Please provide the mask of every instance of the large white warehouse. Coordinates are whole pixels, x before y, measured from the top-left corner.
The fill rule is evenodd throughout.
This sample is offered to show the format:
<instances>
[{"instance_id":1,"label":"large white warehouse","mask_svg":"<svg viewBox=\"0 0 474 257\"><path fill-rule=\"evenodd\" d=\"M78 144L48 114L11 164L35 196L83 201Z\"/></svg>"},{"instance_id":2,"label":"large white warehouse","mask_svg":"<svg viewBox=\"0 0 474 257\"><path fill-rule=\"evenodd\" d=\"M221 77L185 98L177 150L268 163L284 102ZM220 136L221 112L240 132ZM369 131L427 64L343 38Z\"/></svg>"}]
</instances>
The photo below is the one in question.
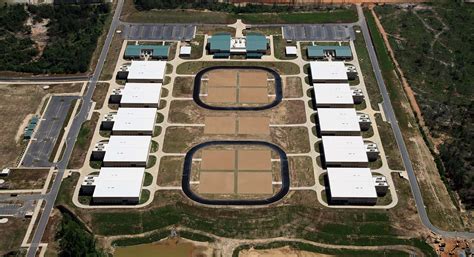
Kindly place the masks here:
<instances>
[{"instance_id":1,"label":"large white warehouse","mask_svg":"<svg viewBox=\"0 0 474 257\"><path fill-rule=\"evenodd\" d=\"M116 115L114 115L108 123L113 123L112 128L112 135L152 135L155 126L157 113L157 108L119 108L119 109Z\"/></svg>"},{"instance_id":2,"label":"large white warehouse","mask_svg":"<svg viewBox=\"0 0 474 257\"><path fill-rule=\"evenodd\" d=\"M355 136L360 135L361 129L359 123L359 118L354 108L318 108L317 113L319 124L319 130L321 135L338 135Z\"/></svg>"},{"instance_id":3,"label":"large white warehouse","mask_svg":"<svg viewBox=\"0 0 474 257\"><path fill-rule=\"evenodd\" d=\"M367 154L366 146L364 144L363 138L360 136L322 136L322 142L324 154L323 154L326 166L329 167L367 167L369 162Z\"/></svg>"},{"instance_id":4,"label":"large white warehouse","mask_svg":"<svg viewBox=\"0 0 474 257\"><path fill-rule=\"evenodd\" d=\"M131 65L128 67L128 71L127 82L132 82L153 83L163 83L166 70L166 61L132 61Z\"/></svg>"},{"instance_id":5,"label":"large white warehouse","mask_svg":"<svg viewBox=\"0 0 474 257\"><path fill-rule=\"evenodd\" d=\"M330 191L329 201L332 203L353 204L363 204L374 205L377 201L377 194L374 180L370 168L327 168L328 179Z\"/></svg>"},{"instance_id":6,"label":"large white warehouse","mask_svg":"<svg viewBox=\"0 0 474 257\"><path fill-rule=\"evenodd\" d=\"M149 108L158 108L160 102L162 83L126 83L125 87L121 89L114 90L110 100L111 102L120 104L120 107Z\"/></svg>"},{"instance_id":7,"label":"large white warehouse","mask_svg":"<svg viewBox=\"0 0 474 257\"><path fill-rule=\"evenodd\" d=\"M151 136L111 136L105 148L105 154L103 160L103 167L146 167L148 159L151 146Z\"/></svg>"},{"instance_id":8,"label":"large white warehouse","mask_svg":"<svg viewBox=\"0 0 474 257\"><path fill-rule=\"evenodd\" d=\"M348 80L347 69L345 66L344 62L338 61L311 61L310 64L312 82L317 83L347 83Z\"/></svg>"},{"instance_id":9,"label":"large white warehouse","mask_svg":"<svg viewBox=\"0 0 474 257\"><path fill-rule=\"evenodd\" d=\"M145 171L145 168L102 168L98 176L94 180L95 187L93 192L92 199L93 203L98 204L138 204L141 194Z\"/></svg>"}]
</instances>

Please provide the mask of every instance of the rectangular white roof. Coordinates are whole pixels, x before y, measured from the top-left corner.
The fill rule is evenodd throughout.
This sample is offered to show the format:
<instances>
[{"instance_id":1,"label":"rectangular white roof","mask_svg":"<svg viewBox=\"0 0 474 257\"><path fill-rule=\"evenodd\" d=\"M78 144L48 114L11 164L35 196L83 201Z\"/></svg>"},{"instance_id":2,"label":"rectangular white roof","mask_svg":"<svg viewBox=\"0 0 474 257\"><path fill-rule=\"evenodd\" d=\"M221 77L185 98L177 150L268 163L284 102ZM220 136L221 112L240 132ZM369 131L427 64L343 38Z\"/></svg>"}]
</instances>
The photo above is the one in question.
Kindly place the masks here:
<instances>
[{"instance_id":1,"label":"rectangular white roof","mask_svg":"<svg viewBox=\"0 0 474 257\"><path fill-rule=\"evenodd\" d=\"M354 104L353 96L352 91L348 83L314 83L313 86L316 104Z\"/></svg>"},{"instance_id":2,"label":"rectangular white roof","mask_svg":"<svg viewBox=\"0 0 474 257\"><path fill-rule=\"evenodd\" d=\"M163 80L165 74L166 66L166 61L132 61L132 62L128 69L128 75L127 79L132 80Z\"/></svg>"},{"instance_id":3,"label":"rectangular white roof","mask_svg":"<svg viewBox=\"0 0 474 257\"><path fill-rule=\"evenodd\" d=\"M154 129L156 118L157 108L119 108L117 113L114 118L113 131L153 131Z\"/></svg>"},{"instance_id":4,"label":"rectangular white roof","mask_svg":"<svg viewBox=\"0 0 474 257\"><path fill-rule=\"evenodd\" d=\"M151 141L151 136L111 136L107 145L105 155L103 161L106 162L147 162Z\"/></svg>"},{"instance_id":5,"label":"rectangular white roof","mask_svg":"<svg viewBox=\"0 0 474 257\"><path fill-rule=\"evenodd\" d=\"M322 132L339 131L345 131L349 132L356 131L356 132L360 131L359 119L356 112L355 108L318 108L317 110L320 129Z\"/></svg>"},{"instance_id":6,"label":"rectangular white roof","mask_svg":"<svg viewBox=\"0 0 474 257\"><path fill-rule=\"evenodd\" d=\"M180 54L183 55L189 55L191 54L191 50L192 50L191 46L181 46L180 49Z\"/></svg>"},{"instance_id":7,"label":"rectangular white roof","mask_svg":"<svg viewBox=\"0 0 474 257\"><path fill-rule=\"evenodd\" d=\"M141 192L145 169L146 168L101 168L99 175L96 179L96 185L94 190L93 197L118 197L116 198L125 197L139 197Z\"/></svg>"},{"instance_id":8,"label":"rectangular white roof","mask_svg":"<svg viewBox=\"0 0 474 257\"><path fill-rule=\"evenodd\" d=\"M377 198L377 195L373 178L372 179L372 174L369 168L327 168L328 177L331 194L332 197L341 198Z\"/></svg>"},{"instance_id":9,"label":"rectangular white roof","mask_svg":"<svg viewBox=\"0 0 474 257\"><path fill-rule=\"evenodd\" d=\"M296 55L297 53L297 47L295 46L286 46L285 49L286 54L289 55Z\"/></svg>"},{"instance_id":10,"label":"rectangular white roof","mask_svg":"<svg viewBox=\"0 0 474 257\"><path fill-rule=\"evenodd\" d=\"M368 159L366 151L366 147L364 145L363 138L360 136L322 136L322 140L325 158L326 162L338 162L342 163L347 162L354 162L367 163Z\"/></svg>"},{"instance_id":11,"label":"rectangular white roof","mask_svg":"<svg viewBox=\"0 0 474 257\"><path fill-rule=\"evenodd\" d=\"M126 83L125 88L121 92L122 96L121 101L122 104L159 104L160 100L162 84L160 83Z\"/></svg>"},{"instance_id":12,"label":"rectangular white roof","mask_svg":"<svg viewBox=\"0 0 474 257\"><path fill-rule=\"evenodd\" d=\"M328 81L333 80L348 80L347 71L344 62L336 61L311 61L310 64L311 73L313 81L318 80Z\"/></svg>"}]
</instances>

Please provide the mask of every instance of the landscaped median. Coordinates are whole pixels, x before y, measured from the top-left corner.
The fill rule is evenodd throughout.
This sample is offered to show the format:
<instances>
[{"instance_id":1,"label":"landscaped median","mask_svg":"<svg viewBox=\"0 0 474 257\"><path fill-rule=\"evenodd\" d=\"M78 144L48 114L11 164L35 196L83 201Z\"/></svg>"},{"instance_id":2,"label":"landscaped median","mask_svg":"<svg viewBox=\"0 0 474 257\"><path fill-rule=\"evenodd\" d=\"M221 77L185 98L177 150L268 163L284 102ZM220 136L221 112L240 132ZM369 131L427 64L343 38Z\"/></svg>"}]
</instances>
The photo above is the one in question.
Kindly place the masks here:
<instances>
[{"instance_id":1,"label":"landscaped median","mask_svg":"<svg viewBox=\"0 0 474 257\"><path fill-rule=\"evenodd\" d=\"M299 65L289 62L263 62L243 61L239 62L231 61L207 61L202 62L198 61L189 61L191 62L186 62L179 65L175 71L179 74L195 74L201 70L205 68L216 66L257 66L270 68L276 70L279 74L284 75L294 75L299 74L300 70Z\"/></svg>"}]
</instances>

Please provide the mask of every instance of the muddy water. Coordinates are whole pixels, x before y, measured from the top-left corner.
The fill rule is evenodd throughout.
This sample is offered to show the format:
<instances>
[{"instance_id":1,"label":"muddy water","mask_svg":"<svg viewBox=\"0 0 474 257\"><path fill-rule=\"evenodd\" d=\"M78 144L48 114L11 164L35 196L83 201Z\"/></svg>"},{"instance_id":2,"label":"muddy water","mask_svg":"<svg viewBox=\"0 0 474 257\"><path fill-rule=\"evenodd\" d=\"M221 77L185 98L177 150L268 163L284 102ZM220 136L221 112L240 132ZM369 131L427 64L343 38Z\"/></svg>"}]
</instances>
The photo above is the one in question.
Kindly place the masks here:
<instances>
[{"instance_id":1,"label":"muddy water","mask_svg":"<svg viewBox=\"0 0 474 257\"><path fill-rule=\"evenodd\" d=\"M144 244L132 246L122 247L117 247L114 254L114 257L171 257L192 257L195 247L192 243L184 242L179 242L167 240L166 241L157 243Z\"/></svg>"}]
</instances>

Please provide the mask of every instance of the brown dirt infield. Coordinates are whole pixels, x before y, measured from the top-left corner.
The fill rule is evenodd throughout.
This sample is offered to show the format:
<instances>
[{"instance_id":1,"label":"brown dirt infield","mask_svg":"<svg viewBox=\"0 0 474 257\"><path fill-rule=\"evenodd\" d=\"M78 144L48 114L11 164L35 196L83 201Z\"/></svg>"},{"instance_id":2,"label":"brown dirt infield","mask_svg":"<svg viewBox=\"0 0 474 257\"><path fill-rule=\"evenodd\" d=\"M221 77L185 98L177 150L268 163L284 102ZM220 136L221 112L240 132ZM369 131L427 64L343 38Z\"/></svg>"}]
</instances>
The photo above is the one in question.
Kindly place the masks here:
<instances>
[{"instance_id":1,"label":"brown dirt infield","mask_svg":"<svg viewBox=\"0 0 474 257\"><path fill-rule=\"evenodd\" d=\"M269 99L268 94L268 89L266 88L240 88L239 91L239 102L242 103L268 103Z\"/></svg>"},{"instance_id":2,"label":"brown dirt infield","mask_svg":"<svg viewBox=\"0 0 474 257\"><path fill-rule=\"evenodd\" d=\"M235 170L235 150L203 150L202 155L201 170Z\"/></svg>"},{"instance_id":3,"label":"brown dirt infield","mask_svg":"<svg viewBox=\"0 0 474 257\"><path fill-rule=\"evenodd\" d=\"M273 194L272 176L272 172L238 172L237 189L238 194Z\"/></svg>"},{"instance_id":4,"label":"brown dirt infield","mask_svg":"<svg viewBox=\"0 0 474 257\"><path fill-rule=\"evenodd\" d=\"M217 117L213 116L214 117L205 117L205 126L204 133L207 134L235 134L236 130L236 121L234 117L230 116L221 117Z\"/></svg>"},{"instance_id":5,"label":"brown dirt infield","mask_svg":"<svg viewBox=\"0 0 474 257\"><path fill-rule=\"evenodd\" d=\"M238 150L238 167L239 171L246 170L272 170L271 159L271 150Z\"/></svg>"},{"instance_id":6,"label":"brown dirt infield","mask_svg":"<svg viewBox=\"0 0 474 257\"><path fill-rule=\"evenodd\" d=\"M266 72L260 71L240 71L239 74L239 87L267 87L267 81L268 77Z\"/></svg>"},{"instance_id":7,"label":"brown dirt infield","mask_svg":"<svg viewBox=\"0 0 474 257\"><path fill-rule=\"evenodd\" d=\"M208 91L208 95L206 99L207 102L214 103L235 103L237 99L236 96L236 89L234 88L209 88Z\"/></svg>"},{"instance_id":8,"label":"brown dirt infield","mask_svg":"<svg viewBox=\"0 0 474 257\"><path fill-rule=\"evenodd\" d=\"M269 126L270 122L270 118L268 117L239 117L238 120L239 120L238 125L238 134L247 134L254 135L258 134L269 135L270 133L270 128Z\"/></svg>"},{"instance_id":9,"label":"brown dirt infield","mask_svg":"<svg viewBox=\"0 0 474 257\"><path fill-rule=\"evenodd\" d=\"M236 87L237 83L237 71L235 70L213 70L215 71L210 71L208 75L208 86L211 87Z\"/></svg>"},{"instance_id":10,"label":"brown dirt infield","mask_svg":"<svg viewBox=\"0 0 474 257\"><path fill-rule=\"evenodd\" d=\"M200 174L199 193L206 194L230 194L234 193L234 172L201 172Z\"/></svg>"}]
</instances>

